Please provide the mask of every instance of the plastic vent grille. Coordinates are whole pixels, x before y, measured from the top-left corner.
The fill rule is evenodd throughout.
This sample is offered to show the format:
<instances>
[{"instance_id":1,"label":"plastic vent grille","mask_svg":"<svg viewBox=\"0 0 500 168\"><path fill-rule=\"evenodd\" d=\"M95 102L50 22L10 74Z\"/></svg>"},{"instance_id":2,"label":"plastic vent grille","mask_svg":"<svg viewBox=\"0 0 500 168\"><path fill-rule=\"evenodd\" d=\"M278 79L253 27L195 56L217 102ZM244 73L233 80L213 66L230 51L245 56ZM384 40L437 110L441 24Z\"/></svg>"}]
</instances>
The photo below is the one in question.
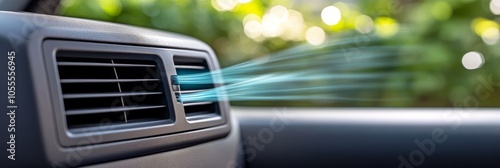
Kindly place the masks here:
<instances>
[{"instance_id":1,"label":"plastic vent grille","mask_svg":"<svg viewBox=\"0 0 500 168\"><path fill-rule=\"evenodd\" d=\"M180 102L183 104L186 117L188 121L197 120L215 117L219 117L219 105L217 101L184 101ZM200 74L207 74L208 78L212 80L211 76L209 75L210 70L205 59L201 58L186 57L180 56L175 56L174 61L176 72L178 76ZM214 88L214 84L180 84L180 90L175 92L178 97L182 98L182 95L186 95L204 91L209 90Z\"/></svg>"},{"instance_id":2,"label":"plastic vent grille","mask_svg":"<svg viewBox=\"0 0 500 168\"><path fill-rule=\"evenodd\" d=\"M57 52L56 58L63 97L67 128L72 132L90 131L88 129L96 129L100 130L99 126L105 123L113 123L112 129L129 128L154 125L166 123L170 117L167 106L167 101L163 82L160 71L161 67L154 55L140 55L112 53L102 53L64 52ZM132 59L135 58L147 58L152 57L152 59ZM123 58L124 54L128 57Z\"/></svg>"}]
</instances>

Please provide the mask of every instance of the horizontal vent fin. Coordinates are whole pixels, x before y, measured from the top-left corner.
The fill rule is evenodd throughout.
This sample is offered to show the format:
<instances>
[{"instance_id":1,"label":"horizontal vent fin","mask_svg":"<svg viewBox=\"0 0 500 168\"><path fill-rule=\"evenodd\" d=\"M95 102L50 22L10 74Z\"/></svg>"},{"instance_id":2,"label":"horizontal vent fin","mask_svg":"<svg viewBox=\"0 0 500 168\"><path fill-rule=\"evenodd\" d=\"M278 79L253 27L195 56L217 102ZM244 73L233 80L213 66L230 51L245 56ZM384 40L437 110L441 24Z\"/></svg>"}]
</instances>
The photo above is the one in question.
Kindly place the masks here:
<instances>
[{"instance_id":1,"label":"horizontal vent fin","mask_svg":"<svg viewBox=\"0 0 500 168\"><path fill-rule=\"evenodd\" d=\"M162 108L166 107L164 105L160 105L158 106L128 106L122 107L104 108L85 109L72 110L68 110L66 111L66 115L78 115L91 114L109 112L121 112L125 111L142 110L147 109Z\"/></svg>"},{"instance_id":2,"label":"horizontal vent fin","mask_svg":"<svg viewBox=\"0 0 500 168\"><path fill-rule=\"evenodd\" d=\"M87 66L104 67L155 67L155 65L139 64L121 64L115 63L117 64L109 63L100 63L82 62L58 62L57 65L60 66Z\"/></svg>"},{"instance_id":3,"label":"horizontal vent fin","mask_svg":"<svg viewBox=\"0 0 500 168\"><path fill-rule=\"evenodd\" d=\"M155 81L159 81L159 79L61 79L61 83L111 83L128 82L142 82Z\"/></svg>"},{"instance_id":4,"label":"horizontal vent fin","mask_svg":"<svg viewBox=\"0 0 500 168\"><path fill-rule=\"evenodd\" d=\"M64 94L63 97L65 99L70 99L87 98L91 98L110 97L119 97L136 96L147 95L151 95L164 94L161 92L131 92L127 93L123 92L117 92L115 93L92 93L74 94Z\"/></svg>"},{"instance_id":5,"label":"horizontal vent fin","mask_svg":"<svg viewBox=\"0 0 500 168\"><path fill-rule=\"evenodd\" d=\"M198 113L190 115L186 116L187 120L192 120L190 121L205 119L219 118L221 117L217 114L211 113Z\"/></svg>"},{"instance_id":6,"label":"horizontal vent fin","mask_svg":"<svg viewBox=\"0 0 500 168\"><path fill-rule=\"evenodd\" d=\"M202 89L198 90L187 90L176 91L174 92L184 94L191 93L195 93L199 92L208 91L208 89Z\"/></svg>"},{"instance_id":7,"label":"horizontal vent fin","mask_svg":"<svg viewBox=\"0 0 500 168\"><path fill-rule=\"evenodd\" d=\"M214 102L210 102L206 101L208 102L198 102L186 103L182 104L185 106L183 107L194 106L205 105L213 103Z\"/></svg>"},{"instance_id":8,"label":"horizontal vent fin","mask_svg":"<svg viewBox=\"0 0 500 168\"><path fill-rule=\"evenodd\" d=\"M198 70L202 70L206 68L203 66L187 65L176 65L175 68L178 69L189 69Z\"/></svg>"}]
</instances>

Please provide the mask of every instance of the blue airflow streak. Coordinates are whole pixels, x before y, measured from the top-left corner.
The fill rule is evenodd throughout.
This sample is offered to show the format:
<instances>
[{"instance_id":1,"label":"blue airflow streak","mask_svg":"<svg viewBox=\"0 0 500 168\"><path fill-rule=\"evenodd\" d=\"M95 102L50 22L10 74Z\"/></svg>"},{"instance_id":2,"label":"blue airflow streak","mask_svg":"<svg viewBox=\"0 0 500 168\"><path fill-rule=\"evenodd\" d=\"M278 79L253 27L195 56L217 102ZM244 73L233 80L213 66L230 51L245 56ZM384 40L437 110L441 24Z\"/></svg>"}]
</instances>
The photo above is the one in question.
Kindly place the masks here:
<instances>
[{"instance_id":1,"label":"blue airflow streak","mask_svg":"<svg viewBox=\"0 0 500 168\"><path fill-rule=\"evenodd\" d=\"M343 101L376 101L369 98L361 99L351 94L362 91L368 91L385 87L405 87L404 83L392 82L387 82L388 79L397 78L401 79L412 75L406 72L392 72L393 68L409 65L396 60L400 55L399 51L400 47L394 46L379 46L373 45L362 47L355 47L358 42L352 38L330 42L320 47L313 47L309 45L302 45L267 56L208 73L204 73L178 76L179 84L213 84L220 87L199 92L180 95L183 102L228 100L232 101L273 100L320 100ZM376 42L376 38L370 37L368 42Z\"/></svg>"}]
</instances>

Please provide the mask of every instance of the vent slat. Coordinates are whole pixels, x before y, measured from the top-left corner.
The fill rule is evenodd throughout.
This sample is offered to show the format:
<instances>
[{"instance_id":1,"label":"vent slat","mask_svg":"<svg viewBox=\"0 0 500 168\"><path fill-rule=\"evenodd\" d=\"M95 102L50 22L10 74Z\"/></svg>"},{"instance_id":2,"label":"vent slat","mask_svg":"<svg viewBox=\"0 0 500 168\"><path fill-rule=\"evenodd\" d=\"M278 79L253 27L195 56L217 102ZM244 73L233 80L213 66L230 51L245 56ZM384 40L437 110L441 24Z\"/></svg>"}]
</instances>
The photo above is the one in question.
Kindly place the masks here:
<instances>
[{"instance_id":1,"label":"vent slat","mask_svg":"<svg viewBox=\"0 0 500 168\"><path fill-rule=\"evenodd\" d=\"M58 62L57 65L60 66L88 66L105 67L155 67L155 65L141 64L131 64L113 63L101 63L83 62Z\"/></svg>"},{"instance_id":2,"label":"vent slat","mask_svg":"<svg viewBox=\"0 0 500 168\"><path fill-rule=\"evenodd\" d=\"M210 113L208 114L204 113L200 113L198 114L193 114L189 116L185 117L189 120L193 120L208 119L208 118L213 119L220 119L220 116L216 114Z\"/></svg>"},{"instance_id":3,"label":"vent slat","mask_svg":"<svg viewBox=\"0 0 500 168\"><path fill-rule=\"evenodd\" d=\"M134 96L153 95L157 95L164 94L161 92L137 92L121 93L117 92L119 93L97 93L79 94L64 94L63 97L65 99L69 99L88 98L92 98L109 97L117 97Z\"/></svg>"},{"instance_id":4,"label":"vent slat","mask_svg":"<svg viewBox=\"0 0 500 168\"><path fill-rule=\"evenodd\" d=\"M188 65L175 65L175 68L178 69L191 69L202 70L206 68L204 66Z\"/></svg>"},{"instance_id":5,"label":"vent slat","mask_svg":"<svg viewBox=\"0 0 500 168\"><path fill-rule=\"evenodd\" d=\"M210 102L206 101L207 102L199 102L185 103L183 104L185 107L190 106L205 105L211 104L214 102Z\"/></svg>"},{"instance_id":6,"label":"vent slat","mask_svg":"<svg viewBox=\"0 0 500 168\"><path fill-rule=\"evenodd\" d=\"M155 81L159 81L159 79L61 79L61 83L111 83L128 82L144 82Z\"/></svg>"},{"instance_id":7,"label":"vent slat","mask_svg":"<svg viewBox=\"0 0 500 168\"><path fill-rule=\"evenodd\" d=\"M148 109L163 108L167 106L163 105L157 105L155 106L132 106L120 107L106 108L102 108L84 109L70 110L66 110L66 115L77 115L92 114L110 112L122 112L126 111L143 110Z\"/></svg>"},{"instance_id":8,"label":"vent slat","mask_svg":"<svg viewBox=\"0 0 500 168\"><path fill-rule=\"evenodd\" d=\"M207 91L210 89L200 89L196 90L188 90L176 91L174 92L184 94L189 93L195 93L200 92Z\"/></svg>"}]
</instances>

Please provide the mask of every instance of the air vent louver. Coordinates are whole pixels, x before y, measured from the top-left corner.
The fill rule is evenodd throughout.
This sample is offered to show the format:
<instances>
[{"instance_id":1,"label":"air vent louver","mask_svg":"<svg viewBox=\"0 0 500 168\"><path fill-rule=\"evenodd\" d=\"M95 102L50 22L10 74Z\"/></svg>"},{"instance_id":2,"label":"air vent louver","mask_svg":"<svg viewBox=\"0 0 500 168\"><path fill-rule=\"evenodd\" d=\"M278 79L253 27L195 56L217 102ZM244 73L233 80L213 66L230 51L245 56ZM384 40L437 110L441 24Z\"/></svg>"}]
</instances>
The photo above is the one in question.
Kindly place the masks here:
<instances>
[{"instance_id":1,"label":"air vent louver","mask_svg":"<svg viewBox=\"0 0 500 168\"><path fill-rule=\"evenodd\" d=\"M191 121L216 117L219 117L219 105L217 101L187 101L183 100L184 111L188 121ZM211 81L213 77L210 76L210 70L207 63L205 59L201 58L188 57L178 56L174 56L174 62L176 71L178 76L182 76L200 74L206 74ZM182 98L182 95L187 95L200 92L206 91L215 88L214 84L180 84L180 91L176 91L180 98ZM206 82L211 83L213 82Z\"/></svg>"},{"instance_id":2,"label":"air vent louver","mask_svg":"<svg viewBox=\"0 0 500 168\"><path fill-rule=\"evenodd\" d=\"M113 53L76 52L60 51L56 56L63 97L67 128L72 132L88 131L90 129L97 129L104 122L109 122L113 123L113 129L127 128L154 125L167 123L170 115L161 73L161 65L158 60L154 55L140 55Z\"/></svg>"}]
</instances>

